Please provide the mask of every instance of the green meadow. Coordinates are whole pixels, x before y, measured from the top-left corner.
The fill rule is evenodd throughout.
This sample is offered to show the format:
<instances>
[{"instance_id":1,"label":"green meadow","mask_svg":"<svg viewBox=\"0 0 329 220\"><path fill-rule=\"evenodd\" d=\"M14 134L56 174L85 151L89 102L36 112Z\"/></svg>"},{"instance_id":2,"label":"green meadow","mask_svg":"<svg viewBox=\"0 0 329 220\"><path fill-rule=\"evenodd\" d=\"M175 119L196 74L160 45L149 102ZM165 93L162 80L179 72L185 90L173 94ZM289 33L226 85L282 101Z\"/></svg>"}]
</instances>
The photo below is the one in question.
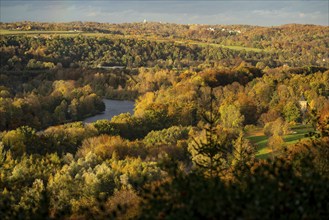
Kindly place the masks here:
<instances>
[{"instance_id":1,"label":"green meadow","mask_svg":"<svg viewBox=\"0 0 329 220\"><path fill-rule=\"evenodd\" d=\"M53 34L80 34L84 32L79 31L37 31L39 30L31 31L13 30L9 30L1 29L0 31L0 35L23 35L21 34L28 35L36 35Z\"/></svg>"},{"instance_id":2,"label":"green meadow","mask_svg":"<svg viewBox=\"0 0 329 220\"><path fill-rule=\"evenodd\" d=\"M268 141L268 137L264 134L261 128L257 128L249 132L249 136L247 137L251 142L257 146L257 157L260 158L265 159L271 156L272 152L272 151L271 147L267 146ZM290 146L289 145L297 143L298 141L302 139L307 138L306 135L310 132L314 131L313 127L312 127L308 125L296 125L291 128L291 133L283 136L283 139L288 147Z\"/></svg>"}]
</instances>

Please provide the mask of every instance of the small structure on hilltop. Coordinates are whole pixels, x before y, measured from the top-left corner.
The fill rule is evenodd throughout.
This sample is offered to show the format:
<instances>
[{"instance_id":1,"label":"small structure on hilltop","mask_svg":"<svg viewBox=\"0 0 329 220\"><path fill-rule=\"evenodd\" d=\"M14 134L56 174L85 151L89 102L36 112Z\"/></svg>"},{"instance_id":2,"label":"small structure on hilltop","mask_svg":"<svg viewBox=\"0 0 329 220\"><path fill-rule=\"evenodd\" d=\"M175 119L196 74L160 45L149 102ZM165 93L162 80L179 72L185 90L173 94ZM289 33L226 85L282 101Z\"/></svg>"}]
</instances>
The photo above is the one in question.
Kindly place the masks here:
<instances>
[{"instance_id":1,"label":"small structure on hilltop","mask_svg":"<svg viewBox=\"0 0 329 220\"><path fill-rule=\"evenodd\" d=\"M302 95L300 100L299 103L300 109L302 113L302 120L304 124L304 122L307 109L308 103L305 99L306 98Z\"/></svg>"},{"instance_id":2,"label":"small structure on hilltop","mask_svg":"<svg viewBox=\"0 0 329 220\"><path fill-rule=\"evenodd\" d=\"M306 112L308 104L307 101L306 101L304 96L302 94L300 101L299 102L300 108L303 114Z\"/></svg>"}]
</instances>

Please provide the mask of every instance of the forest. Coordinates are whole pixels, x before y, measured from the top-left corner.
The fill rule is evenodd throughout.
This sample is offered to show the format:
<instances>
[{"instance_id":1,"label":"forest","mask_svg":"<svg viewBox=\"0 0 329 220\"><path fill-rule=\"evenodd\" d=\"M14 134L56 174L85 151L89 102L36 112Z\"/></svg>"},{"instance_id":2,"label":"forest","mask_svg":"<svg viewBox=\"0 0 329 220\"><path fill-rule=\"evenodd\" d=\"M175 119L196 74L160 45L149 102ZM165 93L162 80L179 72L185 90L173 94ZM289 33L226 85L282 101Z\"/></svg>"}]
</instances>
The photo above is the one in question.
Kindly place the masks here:
<instances>
[{"instance_id":1,"label":"forest","mask_svg":"<svg viewBox=\"0 0 329 220\"><path fill-rule=\"evenodd\" d=\"M28 22L0 23L0 219L272 219L283 218L298 219L326 219L329 213L329 108L329 26L291 24L272 27L241 25L184 25L154 22L118 24L87 22L53 23ZM83 119L106 111L103 99L130 100L135 102L134 113L123 113L107 119L84 124Z\"/></svg>"}]
</instances>

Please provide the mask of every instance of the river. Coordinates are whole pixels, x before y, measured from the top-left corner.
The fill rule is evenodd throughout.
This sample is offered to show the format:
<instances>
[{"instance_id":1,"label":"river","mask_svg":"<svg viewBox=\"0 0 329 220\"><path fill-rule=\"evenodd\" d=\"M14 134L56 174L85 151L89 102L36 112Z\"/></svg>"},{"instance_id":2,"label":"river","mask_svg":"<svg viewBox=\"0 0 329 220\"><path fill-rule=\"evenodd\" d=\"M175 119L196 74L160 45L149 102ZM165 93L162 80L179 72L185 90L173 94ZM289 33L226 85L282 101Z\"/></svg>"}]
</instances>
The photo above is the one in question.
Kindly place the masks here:
<instances>
[{"instance_id":1,"label":"river","mask_svg":"<svg viewBox=\"0 0 329 220\"><path fill-rule=\"evenodd\" d=\"M87 123L91 123L97 121L97 120L106 119L110 120L112 117L120 114L129 112L129 113L133 114L133 111L135 102L131 101L112 100L108 99L103 99L103 101L105 104L105 110L103 113L90 117L87 118L82 122Z\"/></svg>"}]
</instances>

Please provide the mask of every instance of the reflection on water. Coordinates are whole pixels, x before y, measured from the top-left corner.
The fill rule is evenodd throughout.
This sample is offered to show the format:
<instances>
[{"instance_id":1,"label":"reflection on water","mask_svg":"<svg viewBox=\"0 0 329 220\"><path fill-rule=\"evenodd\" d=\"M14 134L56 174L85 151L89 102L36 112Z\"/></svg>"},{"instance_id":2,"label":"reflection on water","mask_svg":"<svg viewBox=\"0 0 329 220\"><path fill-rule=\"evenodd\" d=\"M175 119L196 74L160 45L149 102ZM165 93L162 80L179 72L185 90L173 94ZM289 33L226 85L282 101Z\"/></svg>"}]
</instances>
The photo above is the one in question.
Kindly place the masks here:
<instances>
[{"instance_id":1,"label":"reflection on water","mask_svg":"<svg viewBox=\"0 0 329 220\"><path fill-rule=\"evenodd\" d=\"M98 120L105 119L109 119L109 120L114 116L119 115L119 114L128 112L132 114L133 114L134 104L136 104L132 101L125 101L115 100L103 99L103 103L104 102L106 107L105 110L102 114L97 115L87 118L82 122L86 123L90 123L94 122Z\"/></svg>"}]
</instances>

